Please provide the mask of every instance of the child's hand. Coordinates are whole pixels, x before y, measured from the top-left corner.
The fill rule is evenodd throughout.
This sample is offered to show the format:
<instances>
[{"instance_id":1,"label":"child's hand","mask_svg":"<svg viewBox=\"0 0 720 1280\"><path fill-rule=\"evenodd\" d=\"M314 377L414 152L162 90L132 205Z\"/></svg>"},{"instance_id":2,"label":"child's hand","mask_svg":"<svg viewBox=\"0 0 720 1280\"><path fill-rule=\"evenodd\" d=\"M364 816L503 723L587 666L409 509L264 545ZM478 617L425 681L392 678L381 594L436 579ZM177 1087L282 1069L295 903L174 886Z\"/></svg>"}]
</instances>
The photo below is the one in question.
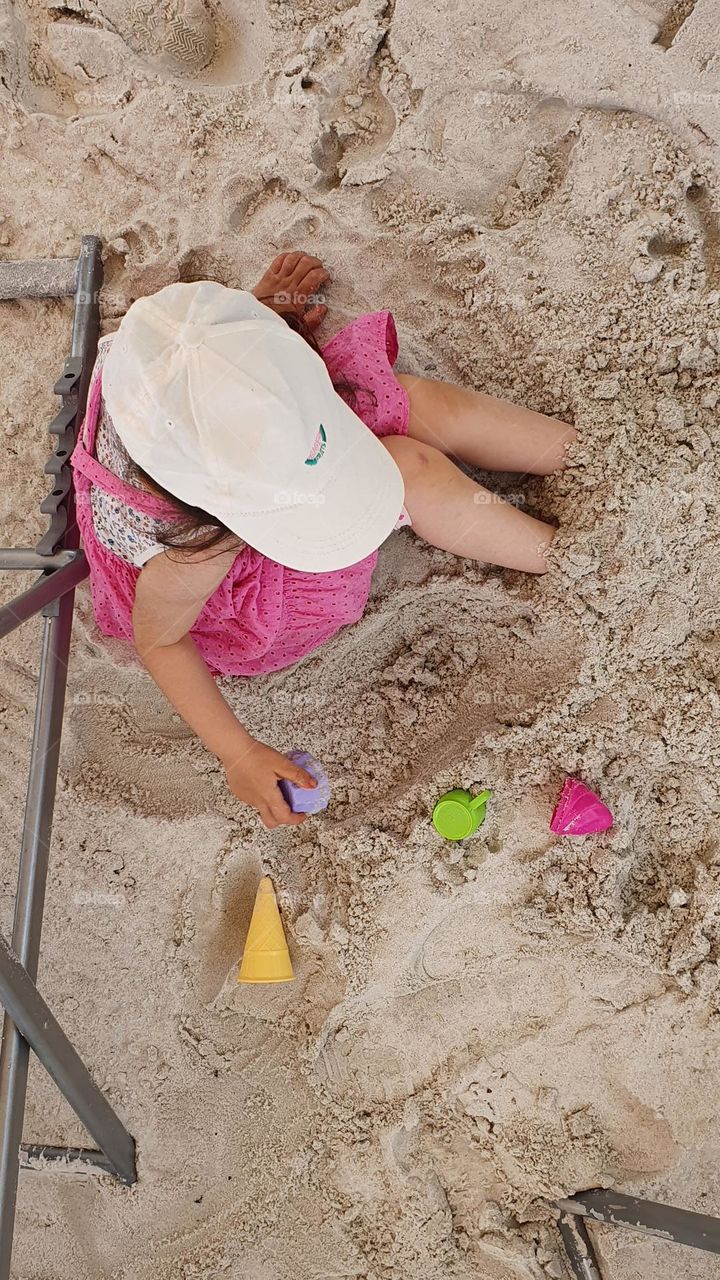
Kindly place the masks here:
<instances>
[{"instance_id":1,"label":"child's hand","mask_svg":"<svg viewBox=\"0 0 720 1280\"><path fill-rule=\"evenodd\" d=\"M272 829L282 825L296 825L302 823L308 815L304 814L294 814L286 802L278 785L279 779L288 779L304 787L314 787L318 784L312 776L280 753L257 740L251 739L250 743L236 759L224 762L228 786L234 795L257 810L265 826Z\"/></svg>"},{"instance_id":2,"label":"child's hand","mask_svg":"<svg viewBox=\"0 0 720 1280\"><path fill-rule=\"evenodd\" d=\"M278 312L291 310L312 330L316 329L325 317L328 308L320 303L309 301L322 285L330 281L330 276L318 259L302 252L287 252L277 256L252 291L256 298Z\"/></svg>"}]
</instances>

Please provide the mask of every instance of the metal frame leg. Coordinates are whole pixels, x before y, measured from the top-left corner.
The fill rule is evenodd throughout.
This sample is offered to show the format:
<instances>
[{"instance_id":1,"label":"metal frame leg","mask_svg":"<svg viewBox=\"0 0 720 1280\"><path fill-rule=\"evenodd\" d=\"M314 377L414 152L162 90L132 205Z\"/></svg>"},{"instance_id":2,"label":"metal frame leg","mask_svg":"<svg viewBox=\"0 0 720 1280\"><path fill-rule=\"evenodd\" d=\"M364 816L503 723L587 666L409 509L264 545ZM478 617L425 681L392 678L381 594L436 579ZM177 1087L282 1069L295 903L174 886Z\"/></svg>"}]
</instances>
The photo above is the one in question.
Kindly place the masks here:
<instances>
[{"instance_id":1,"label":"metal frame leg","mask_svg":"<svg viewBox=\"0 0 720 1280\"><path fill-rule=\"evenodd\" d=\"M681 1244L720 1254L720 1218L707 1215L631 1196L612 1190L601 1189L579 1193L572 1197L558 1202L558 1208L565 1213L655 1236Z\"/></svg>"},{"instance_id":2,"label":"metal frame leg","mask_svg":"<svg viewBox=\"0 0 720 1280\"><path fill-rule=\"evenodd\" d=\"M569 1264L577 1280L603 1280L594 1247L583 1220L572 1215L562 1215L558 1225Z\"/></svg>"},{"instance_id":3,"label":"metal frame leg","mask_svg":"<svg viewBox=\"0 0 720 1280\"><path fill-rule=\"evenodd\" d=\"M104 1096L94 1083L82 1061L38 991L32 980L0 933L0 1000L19 1031L36 1054L75 1112L108 1158L116 1174L123 1181L131 1185L136 1180L135 1144Z\"/></svg>"},{"instance_id":4,"label":"metal frame leg","mask_svg":"<svg viewBox=\"0 0 720 1280\"><path fill-rule=\"evenodd\" d=\"M31 617L73 588L89 574L89 569L83 552L75 552L72 560L61 567L45 573L29 588L0 609L0 639L3 638Z\"/></svg>"},{"instance_id":5,"label":"metal frame leg","mask_svg":"<svg viewBox=\"0 0 720 1280\"><path fill-rule=\"evenodd\" d=\"M39 1171L51 1165L62 1166L63 1169L76 1169L80 1173L86 1173L90 1170L118 1176L116 1168L103 1152L95 1149L75 1147L71 1148L54 1146L49 1144L32 1144L22 1143L20 1149L20 1168Z\"/></svg>"},{"instance_id":6,"label":"metal frame leg","mask_svg":"<svg viewBox=\"0 0 720 1280\"><path fill-rule=\"evenodd\" d=\"M61 568L77 559L79 553L72 549L61 550L49 555L42 555L32 548L0 548L0 570L31 570L42 571Z\"/></svg>"},{"instance_id":7,"label":"metal frame leg","mask_svg":"<svg viewBox=\"0 0 720 1280\"><path fill-rule=\"evenodd\" d=\"M33 736L12 938L13 950L32 979L37 975L40 940L57 773L74 597L73 590L61 599L56 617L44 618L38 696ZM29 1045L6 1012L0 1051L0 1280L8 1280L18 1177L18 1158L25 1105L29 1052Z\"/></svg>"},{"instance_id":8,"label":"metal frame leg","mask_svg":"<svg viewBox=\"0 0 720 1280\"><path fill-rule=\"evenodd\" d=\"M27 618L43 612L43 629L38 688L19 865L11 948L4 946L2 993L6 1007L0 1051L0 1280L9 1280L30 1045L20 1030L27 1032L44 1064L110 1157L112 1173L129 1183L135 1181L134 1142L91 1079L34 986L37 972L64 706L75 587L88 571L80 545L68 461L85 408L99 329L99 292L103 280L99 237L84 236L77 265L71 354L54 388L64 405L48 428L59 439L45 470L53 478L53 488L41 505L51 524L34 549L0 549L0 567L44 569L43 578L0 613L0 631L5 634ZM0 272L0 296L15 297L14 281L23 280L24 296L58 296L47 282L57 274L40 272L34 293L21 271ZM105 1170L109 1164L99 1152L82 1152L82 1158ZM76 1148L65 1153L66 1160L81 1158ZM60 1159L60 1148L50 1148L50 1159ZM35 1157L46 1148L30 1148Z\"/></svg>"}]
</instances>

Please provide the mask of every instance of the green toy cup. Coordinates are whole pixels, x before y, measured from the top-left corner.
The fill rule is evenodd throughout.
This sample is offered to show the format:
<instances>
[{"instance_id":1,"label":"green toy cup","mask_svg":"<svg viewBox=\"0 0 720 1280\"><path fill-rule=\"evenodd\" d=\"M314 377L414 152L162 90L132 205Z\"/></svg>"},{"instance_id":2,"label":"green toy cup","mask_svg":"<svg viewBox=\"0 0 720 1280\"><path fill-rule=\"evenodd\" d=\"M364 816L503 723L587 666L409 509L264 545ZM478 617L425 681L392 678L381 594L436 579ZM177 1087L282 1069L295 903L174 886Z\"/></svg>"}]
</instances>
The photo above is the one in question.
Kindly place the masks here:
<instances>
[{"instance_id":1,"label":"green toy cup","mask_svg":"<svg viewBox=\"0 0 720 1280\"><path fill-rule=\"evenodd\" d=\"M493 793L489 790L484 790L475 797L463 789L454 789L444 794L436 803L432 815L432 821L440 835L449 840L461 840L473 834L485 820L487 802Z\"/></svg>"}]
</instances>

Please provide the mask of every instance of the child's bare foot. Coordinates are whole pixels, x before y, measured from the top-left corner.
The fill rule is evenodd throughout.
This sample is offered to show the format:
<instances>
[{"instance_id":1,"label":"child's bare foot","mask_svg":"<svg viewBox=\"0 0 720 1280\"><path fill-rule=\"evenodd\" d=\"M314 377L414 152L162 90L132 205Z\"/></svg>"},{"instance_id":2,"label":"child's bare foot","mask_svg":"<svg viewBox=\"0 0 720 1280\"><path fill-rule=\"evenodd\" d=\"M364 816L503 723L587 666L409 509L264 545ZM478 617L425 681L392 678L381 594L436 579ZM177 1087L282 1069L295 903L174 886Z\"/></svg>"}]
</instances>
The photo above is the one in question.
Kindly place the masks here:
<instances>
[{"instance_id":1,"label":"child's bare foot","mask_svg":"<svg viewBox=\"0 0 720 1280\"><path fill-rule=\"evenodd\" d=\"M321 286L329 282L331 277L317 258L299 251L282 253L275 258L256 286L251 291L256 298L279 313L290 311L300 318L312 330L317 328L326 315L327 307L314 298Z\"/></svg>"}]
</instances>

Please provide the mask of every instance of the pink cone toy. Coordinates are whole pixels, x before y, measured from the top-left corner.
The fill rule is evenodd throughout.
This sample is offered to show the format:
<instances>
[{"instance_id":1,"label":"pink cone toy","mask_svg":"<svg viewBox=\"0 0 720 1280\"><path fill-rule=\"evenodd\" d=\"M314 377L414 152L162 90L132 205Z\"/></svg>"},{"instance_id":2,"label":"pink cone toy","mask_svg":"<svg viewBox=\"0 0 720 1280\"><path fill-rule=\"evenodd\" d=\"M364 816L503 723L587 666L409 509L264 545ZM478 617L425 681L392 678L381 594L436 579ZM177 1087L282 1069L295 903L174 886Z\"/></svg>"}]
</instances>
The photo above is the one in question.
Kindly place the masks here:
<instances>
[{"instance_id":1,"label":"pink cone toy","mask_svg":"<svg viewBox=\"0 0 720 1280\"><path fill-rule=\"evenodd\" d=\"M579 836L606 830L612 826L614 821L612 813L593 791L576 779L567 778L550 823L550 830L555 834Z\"/></svg>"}]
</instances>

